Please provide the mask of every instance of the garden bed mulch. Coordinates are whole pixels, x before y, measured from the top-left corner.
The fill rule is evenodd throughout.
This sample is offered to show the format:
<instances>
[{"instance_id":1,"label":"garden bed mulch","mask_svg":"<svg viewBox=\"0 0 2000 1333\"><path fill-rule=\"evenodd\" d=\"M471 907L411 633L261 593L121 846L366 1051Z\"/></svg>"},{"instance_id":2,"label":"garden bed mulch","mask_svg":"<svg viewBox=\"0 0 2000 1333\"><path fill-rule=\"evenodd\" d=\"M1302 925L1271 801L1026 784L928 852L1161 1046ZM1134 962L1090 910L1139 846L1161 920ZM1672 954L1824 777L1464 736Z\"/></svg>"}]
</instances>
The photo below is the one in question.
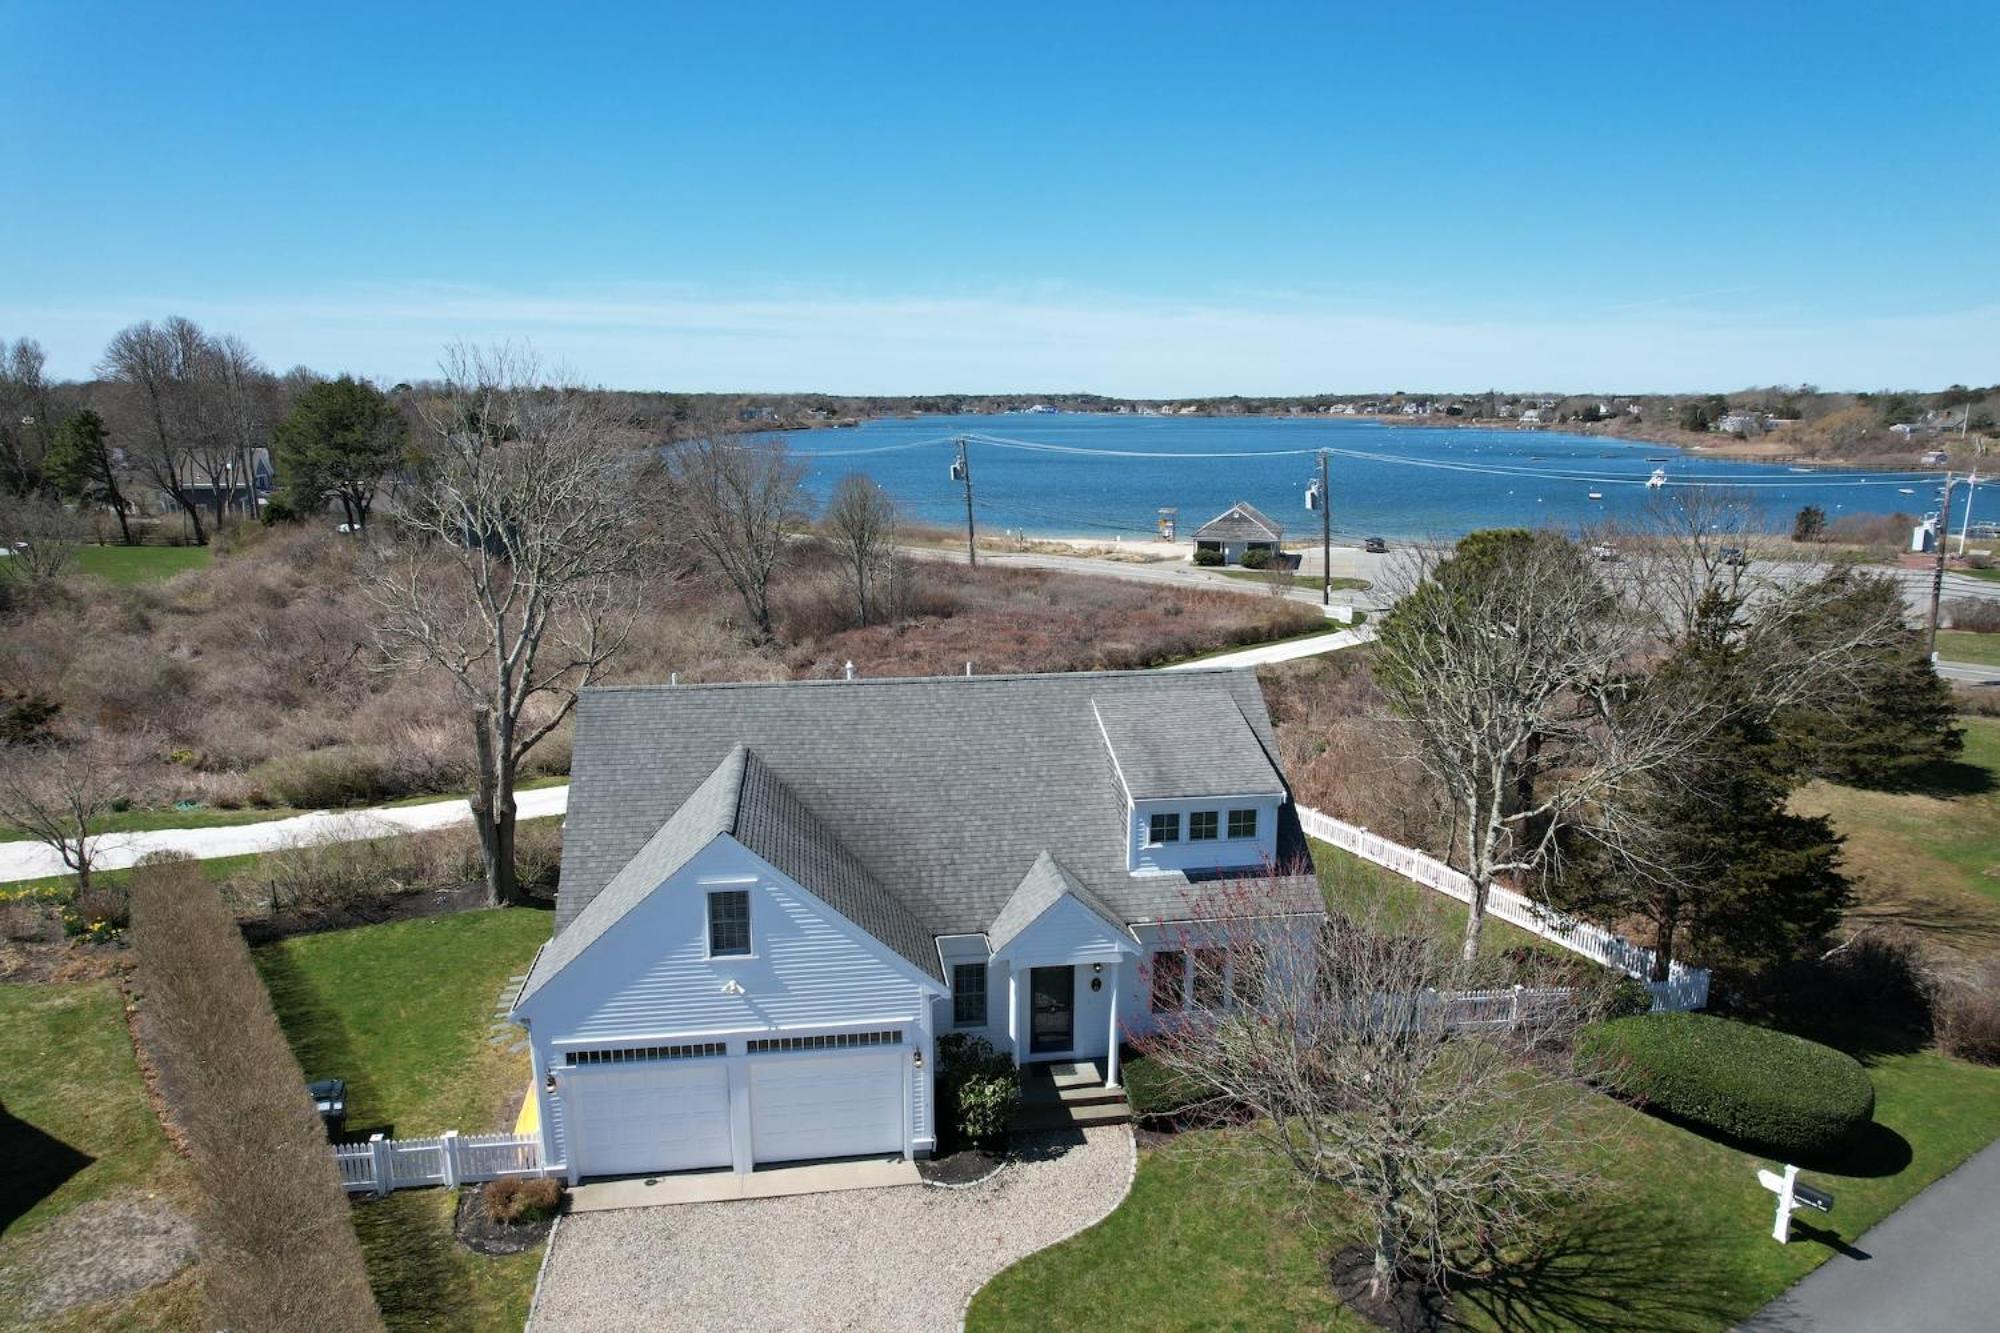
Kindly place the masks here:
<instances>
[{"instance_id":1,"label":"garden bed mulch","mask_svg":"<svg viewBox=\"0 0 2000 1333\"><path fill-rule=\"evenodd\" d=\"M926 1184L954 1187L963 1187L983 1182L999 1172L1008 1162L1008 1154L972 1146L958 1149L948 1154L917 1160L917 1170Z\"/></svg>"},{"instance_id":2,"label":"garden bed mulch","mask_svg":"<svg viewBox=\"0 0 2000 1333\"><path fill-rule=\"evenodd\" d=\"M486 888L482 882L472 881L451 889L360 896L334 907L239 919L239 928L252 947L281 941L286 938L362 926L450 915L486 907Z\"/></svg>"},{"instance_id":3,"label":"garden bed mulch","mask_svg":"<svg viewBox=\"0 0 2000 1333\"><path fill-rule=\"evenodd\" d=\"M481 1187L461 1189L454 1219L454 1232L459 1243L469 1250L486 1255L508 1255L521 1253L541 1243L549 1234L554 1224L555 1214L516 1224L501 1223L490 1216L485 1205L485 1192Z\"/></svg>"}]
</instances>

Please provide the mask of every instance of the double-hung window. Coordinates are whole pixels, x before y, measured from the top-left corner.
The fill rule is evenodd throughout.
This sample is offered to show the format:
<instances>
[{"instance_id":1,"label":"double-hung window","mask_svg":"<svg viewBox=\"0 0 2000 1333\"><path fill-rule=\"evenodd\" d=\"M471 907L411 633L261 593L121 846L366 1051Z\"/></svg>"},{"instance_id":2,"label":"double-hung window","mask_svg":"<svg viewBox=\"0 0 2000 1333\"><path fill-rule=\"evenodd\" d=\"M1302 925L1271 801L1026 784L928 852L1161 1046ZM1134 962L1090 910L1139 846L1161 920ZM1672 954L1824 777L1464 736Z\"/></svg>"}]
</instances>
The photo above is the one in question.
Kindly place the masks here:
<instances>
[{"instance_id":1,"label":"double-hung window","mask_svg":"<svg viewBox=\"0 0 2000 1333\"><path fill-rule=\"evenodd\" d=\"M721 890L707 894L708 914L709 956L714 958L750 955L752 951L749 908L749 894L747 890Z\"/></svg>"},{"instance_id":2,"label":"double-hung window","mask_svg":"<svg viewBox=\"0 0 2000 1333\"><path fill-rule=\"evenodd\" d=\"M1191 812L1188 817L1188 835L1190 841L1215 840L1218 836L1219 815L1216 810Z\"/></svg>"},{"instance_id":3,"label":"double-hung window","mask_svg":"<svg viewBox=\"0 0 2000 1333\"><path fill-rule=\"evenodd\" d=\"M1227 835L1230 839L1251 839L1258 836L1258 811L1255 807L1244 809L1233 809L1228 812Z\"/></svg>"},{"instance_id":4,"label":"double-hung window","mask_svg":"<svg viewBox=\"0 0 2000 1333\"><path fill-rule=\"evenodd\" d=\"M1149 816L1149 845L1159 845L1178 842L1180 838L1180 815L1177 811L1165 813L1154 813Z\"/></svg>"},{"instance_id":5,"label":"double-hung window","mask_svg":"<svg viewBox=\"0 0 2000 1333\"><path fill-rule=\"evenodd\" d=\"M987 964L982 962L954 964L952 981L953 999L953 1021L955 1027L981 1027L987 1023Z\"/></svg>"}]
</instances>

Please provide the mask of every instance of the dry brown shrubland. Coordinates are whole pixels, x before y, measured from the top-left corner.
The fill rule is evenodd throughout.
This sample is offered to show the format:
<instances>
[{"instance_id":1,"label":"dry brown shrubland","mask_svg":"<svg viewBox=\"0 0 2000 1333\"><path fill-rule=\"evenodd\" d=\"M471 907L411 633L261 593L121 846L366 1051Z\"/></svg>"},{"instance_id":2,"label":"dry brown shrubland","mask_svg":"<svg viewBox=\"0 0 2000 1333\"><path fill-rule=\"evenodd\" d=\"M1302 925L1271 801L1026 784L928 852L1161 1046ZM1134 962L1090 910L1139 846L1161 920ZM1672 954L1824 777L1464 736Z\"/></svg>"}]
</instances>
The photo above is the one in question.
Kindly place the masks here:
<instances>
[{"instance_id":1,"label":"dry brown shrubland","mask_svg":"<svg viewBox=\"0 0 2000 1333\"><path fill-rule=\"evenodd\" d=\"M1257 669L1276 732L1282 763L1299 802L1402 843L1438 852L1441 833L1437 802L1426 797L1428 782L1419 764L1397 746L1398 729L1390 724L1388 706L1370 672L1366 650L1352 650Z\"/></svg>"},{"instance_id":2,"label":"dry brown shrubland","mask_svg":"<svg viewBox=\"0 0 2000 1333\"><path fill-rule=\"evenodd\" d=\"M331 806L466 789L471 780L471 734L464 703L442 677L386 670L363 574L367 553L356 539L317 529L248 529L219 540L213 566L155 583L124 587L76 578L8 621L0 638L0 696L43 695L61 705L63 722L145 739L150 762L133 776L133 790L159 801L189 800L224 808L253 805ZM900 621L855 629L852 594L827 548L809 540L791 553L774 584L774 640L760 646L747 631L740 602L683 550L643 577L639 615L609 677L625 681L713 681L835 676L848 659L869 675L958 674L970 658L980 673L1142 666L1309 629L1319 622L1312 608L1259 596L1171 589L1085 576L958 566L934 560L898 561ZM568 733L559 729L528 757L528 776L568 771Z\"/></svg>"}]
</instances>

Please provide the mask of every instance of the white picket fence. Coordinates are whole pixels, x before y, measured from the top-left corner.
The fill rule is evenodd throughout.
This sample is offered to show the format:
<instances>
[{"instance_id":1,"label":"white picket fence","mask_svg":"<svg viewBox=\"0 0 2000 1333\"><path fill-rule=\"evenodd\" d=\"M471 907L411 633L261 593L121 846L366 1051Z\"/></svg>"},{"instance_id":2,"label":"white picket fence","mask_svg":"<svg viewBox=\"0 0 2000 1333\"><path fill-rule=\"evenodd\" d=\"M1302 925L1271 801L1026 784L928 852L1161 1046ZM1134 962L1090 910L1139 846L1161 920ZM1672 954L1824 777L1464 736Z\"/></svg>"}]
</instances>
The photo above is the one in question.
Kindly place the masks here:
<instances>
[{"instance_id":1,"label":"white picket fence","mask_svg":"<svg viewBox=\"0 0 2000 1333\"><path fill-rule=\"evenodd\" d=\"M1677 961L1670 963L1668 981L1651 982L1655 952L1589 922L1577 920L1497 885L1488 894L1487 913L1596 962L1644 982L1653 997L1653 1010L1694 1010L1706 1008L1710 980L1708 970L1688 967ZM1424 886L1468 903L1472 900L1472 883L1465 875L1426 853L1401 845L1313 809L1300 806L1298 812L1305 832Z\"/></svg>"},{"instance_id":2,"label":"white picket fence","mask_svg":"<svg viewBox=\"0 0 2000 1333\"><path fill-rule=\"evenodd\" d=\"M1528 1021L1545 1017L1574 1003L1578 992L1569 988L1530 988L1516 985L1512 988L1439 993L1432 1002L1443 1006L1445 1021L1453 1028L1464 1030L1511 1030Z\"/></svg>"},{"instance_id":3,"label":"white picket fence","mask_svg":"<svg viewBox=\"0 0 2000 1333\"><path fill-rule=\"evenodd\" d=\"M349 1193L368 1192L383 1196L396 1189L436 1185L450 1187L508 1176L536 1176L543 1175L538 1138L508 1134L462 1136L455 1130L433 1138L391 1140L377 1133L364 1143L334 1145L333 1150L343 1185Z\"/></svg>"}]
</instances>

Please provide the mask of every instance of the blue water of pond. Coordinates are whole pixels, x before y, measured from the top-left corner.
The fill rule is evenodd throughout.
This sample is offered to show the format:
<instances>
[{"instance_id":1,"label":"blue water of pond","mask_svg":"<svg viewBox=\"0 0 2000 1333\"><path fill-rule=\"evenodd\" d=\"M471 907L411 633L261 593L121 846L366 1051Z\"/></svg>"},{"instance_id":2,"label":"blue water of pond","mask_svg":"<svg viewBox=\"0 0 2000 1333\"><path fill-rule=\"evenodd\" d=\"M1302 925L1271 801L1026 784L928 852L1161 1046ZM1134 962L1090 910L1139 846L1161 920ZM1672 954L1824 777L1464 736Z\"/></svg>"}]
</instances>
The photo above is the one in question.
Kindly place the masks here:
<instances>
[{"instance_id":1,"label":"blue water of pond","mask_svg":"<svg viewBox=\"0 0 2000 1333\"><path fill-rule=\"evenodd\" d=\"M1668 497L1690 484L1720 487L1750 503L1773 529L1788 530L1799 507L1817 503L1831 520L1854 514L1924 514L1937 508L1937 473L1852 472L1730 460L1656 444L1534 430L1407 426L1344 418L1192 417L1024 413L990 416L935 416L872 420L854 428L782 433L779 437L810 469L807 488L821 500L846 472L871 476L913 520L946 526L964 524L964 491L950 475L955 436L968 436L978 524L1033 535L1142 536L1154 533L1160 508L1177 508L1182 537L1238 500L1249 501L1301 538L1318 532L1320 517L1305 508L1305 489L1318 470L1316 450L1329 449L1333 525L1337 536L1448 537L1483 527L1552 525L1569 528L1610 520L1633 520L1663 492L1646 484L1656 470L1664 472ZM2000 519L2000 497L1982 486L1974 495L1975 521ZM1954 531L1963 513L1962 488L1953 498Z\"/></svg>"}]
</instances>

